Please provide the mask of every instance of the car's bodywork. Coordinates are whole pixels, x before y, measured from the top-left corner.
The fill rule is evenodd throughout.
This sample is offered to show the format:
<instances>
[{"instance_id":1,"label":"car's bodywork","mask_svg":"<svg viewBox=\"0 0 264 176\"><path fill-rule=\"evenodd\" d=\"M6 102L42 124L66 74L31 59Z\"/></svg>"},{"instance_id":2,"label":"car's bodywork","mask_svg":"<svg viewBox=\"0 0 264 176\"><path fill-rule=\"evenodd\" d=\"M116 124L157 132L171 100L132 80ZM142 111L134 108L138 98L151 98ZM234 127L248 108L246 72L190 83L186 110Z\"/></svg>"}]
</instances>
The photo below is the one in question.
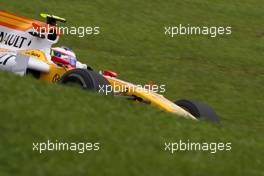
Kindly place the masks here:
<instances>
[{"instance_id":1,"label":"car's bodywork","mask_svg":"<svg viewBox=\"0 0 264 176\"><path fill-rule=\"evenodd\" d=\"M7 12L0 10L0 70L5 70L14 72L21 75L26 75L29 69L37 72L38 79L47 81L51 83L59 82L63 75L73 69L71 68L56 64L50 60L50 49L53 44L57 43L59 39L59 35L54 35L50 37L48 33L41 36L36 33L35 27L44 27L48 24L39 21L23 17ZM134 97L135 100L145 102L166 111L195 120L197 119L189 112L163 96L150 90L146 91L136 85L121 80L110 74L102 74L109 82L112 86L117 85L125 87L125 91L119 92L114 92L115 95L126 97Z\"/></svg>"}]
</instances>

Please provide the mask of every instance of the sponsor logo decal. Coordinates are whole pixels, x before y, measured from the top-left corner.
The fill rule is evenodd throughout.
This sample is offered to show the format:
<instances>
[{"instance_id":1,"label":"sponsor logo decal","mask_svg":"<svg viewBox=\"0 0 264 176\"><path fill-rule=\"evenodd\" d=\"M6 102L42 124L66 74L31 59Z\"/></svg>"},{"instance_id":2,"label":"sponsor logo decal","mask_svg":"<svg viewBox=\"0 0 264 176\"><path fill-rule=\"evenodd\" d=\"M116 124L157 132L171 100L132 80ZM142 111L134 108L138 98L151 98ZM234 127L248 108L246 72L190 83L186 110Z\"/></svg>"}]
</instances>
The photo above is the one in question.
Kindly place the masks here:
<instances>
[{"instance_id":1,"label":"sponsor logo decal","mask_svg":"<svg viewBox=\"0 0 264 176\"><path fill-rule=\"evenodd\" d=\"M59 81L60 81L61 78L59 74L55 74L53 77L52 82L55 83Z\"/></svg>"},{"instance_id":2,"label":"sponsor logo decal","mask_svg":"<svg viewBox=\"0 0 264 176\"><path fill-rule=\"evenodd\" d=\"M30 46L31 44L31 40L29 40L25 37L19 35L7 33L5 32L1 32L0 30L0 43L4 44L5 45L17 48L21 48L25 45Z\"/></svg>"}]
</instances>

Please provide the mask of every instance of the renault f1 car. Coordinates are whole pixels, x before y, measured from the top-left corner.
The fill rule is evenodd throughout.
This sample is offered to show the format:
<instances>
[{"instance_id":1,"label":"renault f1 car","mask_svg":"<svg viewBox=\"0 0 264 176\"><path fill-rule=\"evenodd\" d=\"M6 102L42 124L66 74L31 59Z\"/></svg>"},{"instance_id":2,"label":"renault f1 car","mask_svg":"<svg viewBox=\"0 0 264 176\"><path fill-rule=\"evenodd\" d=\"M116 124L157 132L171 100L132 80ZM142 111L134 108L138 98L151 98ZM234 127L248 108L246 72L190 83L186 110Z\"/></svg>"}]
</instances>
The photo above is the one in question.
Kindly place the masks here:
<instances>
[{"instance_id":1,"label":"renault f1 car","mask_svg":"<svg viewBox=\"0 0 264 176\"><path fill-rule=\"evenodd\" d=\"M77 60L74 52L70 49L66 47L58 47L52 48L52 45L57 43L61 35L57 27L57 22L66 23L65 19L57 16L46 14L41 14L47 21L43 22L20 16L1 10L0 11L0 70L10 71L23 76L26 75L32 75L36 78L42 80L52 83L57 83L69 85L78 85L87 90L93 90L103 94L110 94L115 96L122 97L139 102L143 102L159 108L165 111L173 113L190 119L197 120L204 118L218 123L219 119L214 110L207 105L198 101L190 100L179 100L174 102L151 90L151 85L147 90L137 85L118 79L116 73L106 70L102 72L98 73L92 70L92 68L82 63ZM122 87L116 91L115 87Z\"/></svg>"}]
</instances>

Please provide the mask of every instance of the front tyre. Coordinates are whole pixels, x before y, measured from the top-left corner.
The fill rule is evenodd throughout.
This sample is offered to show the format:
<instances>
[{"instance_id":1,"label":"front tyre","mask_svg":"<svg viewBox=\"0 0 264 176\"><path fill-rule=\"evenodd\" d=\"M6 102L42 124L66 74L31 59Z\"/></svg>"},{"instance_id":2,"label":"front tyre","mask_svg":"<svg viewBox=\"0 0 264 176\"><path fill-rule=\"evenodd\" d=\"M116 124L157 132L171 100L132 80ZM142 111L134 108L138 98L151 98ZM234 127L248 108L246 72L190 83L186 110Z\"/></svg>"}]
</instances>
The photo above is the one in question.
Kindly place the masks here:
<instances>
[{"instance_id":1,"label":"front tyre","mask_svg":"<svg viewBox=\"0 0 264 176\"><path fill-rule=\"evenodd\" d=\"M215 123L217 123L219 122L219 118L218 116L212 108L206 104L203 103L195 100L177 100L179 101L175 101L174 103L184 109L190 113L199 120L199 119L203 119L211 121Z\"/></svg>"},{"instance_id":2,"label":"front tyre","mask_svg":"<svg viewBox=\"0 0 264 176\"><path fill-rule=\"evenodd\" d=\"M93 71L84 69L74 69L65 73L62 77L60 81L61 84L73 86L78 86L86 90L92 90L100 93L106 95L111 94L111 86L109 82L101 75Z\"/></svg>"}]
</instances>

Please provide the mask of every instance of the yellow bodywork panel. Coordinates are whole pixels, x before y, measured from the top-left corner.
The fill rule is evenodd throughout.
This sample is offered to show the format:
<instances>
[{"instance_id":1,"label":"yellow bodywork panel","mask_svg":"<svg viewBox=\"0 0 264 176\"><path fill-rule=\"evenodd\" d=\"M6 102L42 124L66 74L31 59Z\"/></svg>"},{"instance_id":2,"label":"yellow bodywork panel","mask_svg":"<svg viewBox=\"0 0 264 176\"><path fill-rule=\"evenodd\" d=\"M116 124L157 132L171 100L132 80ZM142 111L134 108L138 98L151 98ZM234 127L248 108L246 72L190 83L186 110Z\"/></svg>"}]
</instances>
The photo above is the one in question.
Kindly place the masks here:
<instances>
[{"instance_id":1,"label":"yellow bodywork panel","mask_svg":"<svg viewBox=\"0 0 264 176\"><path fill-rule=\"evenodd\" d=\"M50 82L50 83L54 83L58 82L61 78L69 69L65 67L58 67L57 65L53 64L49 64L50 68L50 71L47 73L42 73L40 74L40 78L38 79L43 80Z\"/></svg>"},{"instance_id":2,"label":"yellow bodywork panel","mask_svg":"<svg viewBox=\"0 0 264 176\"><path fill-rule=\"evenodd\" d=\"M48 61L45 54L41 51L39 50L19 50L18 52L22 54L30 55L30 56L38 59L42 61L47 63Z\"/></svg>"},{"instance_id":3,"label":"yellow bodywork panel","mask_svg":"<svg viewBox=\"0 0 264 176\"><path fill-rule=\"evenodd\" d=\"M105 77L110 83L113 89L113 90L118 86L122 88L122 90L128 90L121 94L124 96L134 96L142 98L144 101L148 102L153 106L157 107L168 112L169 112L182 116L196 120L198 120L188 112L183 109L161 95L153 92L154 91L144 89L144 88L136 86L136 85L117 79L109 76L105 76Z\"/></svg>"},{"instance_id":4,"label":"yellow bodywork panel","mask_svg":"<svg viewBox=\"0 0 264 176\"><path fill-rule=\"evenodd\" d=\"M50 82L50 83L54 83L58 82L61 78L67 71L71 70L71 68L64 67L60 66L58 66L55 64L51 62L52 63L49 63L47 58L44 52L43 52L39 50L20 50L19 53L23 54L28 55L46 63L49 65L50 71L48 73L42 72L41 71L39 80L44 80Z\"/></svg>"}]
</instances>

